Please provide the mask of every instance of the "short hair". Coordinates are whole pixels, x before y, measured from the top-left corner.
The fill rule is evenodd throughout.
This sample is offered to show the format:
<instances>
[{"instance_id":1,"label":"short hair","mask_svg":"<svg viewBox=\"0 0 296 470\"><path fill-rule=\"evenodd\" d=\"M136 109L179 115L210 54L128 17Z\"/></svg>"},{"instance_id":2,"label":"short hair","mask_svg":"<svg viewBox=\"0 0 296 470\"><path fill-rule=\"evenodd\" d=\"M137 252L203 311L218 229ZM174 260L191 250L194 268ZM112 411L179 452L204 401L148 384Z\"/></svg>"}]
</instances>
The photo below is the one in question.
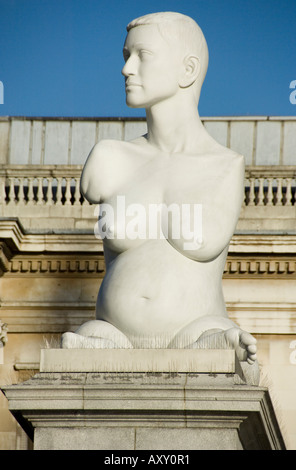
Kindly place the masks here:
<instances>
[{"instance_id":1,"label":"short hair","mask_svg":"<svg viewBox=\"0 0 296 470\"><path fill-rule=\"evenodd\" d=\"M145 15L131 21L126 28L128 32L133 28L137 26L155 24L158 28L161 35L166 39L177 42L183 49L184 54L192 53L200 59L201 70L200 75L200 87L202 84L207 72L209 56L207 44L203 32L196 22L190 17L181 13L171 12L160 12Z\"/></svg>"}]
</instances>

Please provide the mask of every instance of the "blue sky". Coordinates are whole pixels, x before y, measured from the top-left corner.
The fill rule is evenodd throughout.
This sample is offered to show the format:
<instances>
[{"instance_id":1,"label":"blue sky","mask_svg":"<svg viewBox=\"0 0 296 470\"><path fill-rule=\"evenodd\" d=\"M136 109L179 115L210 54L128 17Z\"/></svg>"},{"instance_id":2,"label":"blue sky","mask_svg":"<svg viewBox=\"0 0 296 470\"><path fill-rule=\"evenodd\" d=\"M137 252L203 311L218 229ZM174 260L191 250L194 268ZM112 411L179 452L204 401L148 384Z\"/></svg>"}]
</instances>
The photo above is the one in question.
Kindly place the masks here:
<instances>
[{"instance_id":1,"label":"blue sky","mask_svg":"<svg viewBox=\"0 0 296 470\"><path fill-rule=\"evenodd\" d=\"M210 54L209 67L199 106L200 116L259 115L296 116L296 106L289 101L290 92L289 85L296 77L296 0L99 0L0 0L0 79L4 87L4 104L0 104L0 116L6 116L125 117L145 116L144 110L129 109L125 104L124 83L121 71L123 65L122 48L125 37L125 26L133 18L156 11L177 11L193 17L201 27L207 40Z\"/></svg>"}]
</instances>

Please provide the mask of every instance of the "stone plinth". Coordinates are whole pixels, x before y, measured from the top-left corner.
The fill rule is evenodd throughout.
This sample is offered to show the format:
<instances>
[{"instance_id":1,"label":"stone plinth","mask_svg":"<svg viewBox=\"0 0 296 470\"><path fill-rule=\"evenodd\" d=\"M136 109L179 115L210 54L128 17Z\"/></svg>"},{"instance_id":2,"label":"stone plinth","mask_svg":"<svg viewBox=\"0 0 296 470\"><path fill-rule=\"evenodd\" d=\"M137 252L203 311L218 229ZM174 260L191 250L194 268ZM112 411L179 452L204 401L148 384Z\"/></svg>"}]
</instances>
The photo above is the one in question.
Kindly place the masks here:
<instances>
[{"instance_id":1,"label":"stone plinth","mask_svg":"<svg viewBox=\"0 0 296 470\"><path fill-rule=\"evenodd\" d=\"M171 350L170 355L164 350L145 351L117 350L72 350L72 364L69 350L44 350L41 355L40 372L28 381L21 384L6 387L4 392L9 402L9 409L34 442L34 450L192 450L285 449L284 444L267 388L247 385L233 351L217 350L191 350L185 351ZM128 372L126 364L134 369ZM181 363L182 373L178 370ZM106 363L112 370L107 370Z\"/></svg>"}]
</instances>

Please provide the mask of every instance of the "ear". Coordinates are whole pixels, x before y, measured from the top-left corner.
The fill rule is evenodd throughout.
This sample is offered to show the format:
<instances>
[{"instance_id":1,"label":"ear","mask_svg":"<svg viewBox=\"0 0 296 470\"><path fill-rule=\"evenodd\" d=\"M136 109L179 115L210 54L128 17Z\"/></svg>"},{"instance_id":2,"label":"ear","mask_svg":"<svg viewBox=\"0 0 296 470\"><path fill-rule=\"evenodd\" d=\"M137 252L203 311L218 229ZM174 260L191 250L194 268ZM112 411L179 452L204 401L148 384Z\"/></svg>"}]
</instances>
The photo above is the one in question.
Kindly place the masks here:
<instances>
[{"instance_id":1,"label":"ear","mask_svg":"<svg viewBox=\"0 0 296 470\"><path fill-rule=\"evenodd\" d=\"M195 56L191 55L189 55L184 58L183 63L183 72L179 80L179 85L181 88L185 88L191 86L196 80L199 75L201 67L199 58Z\"/></svg>"}]
</instances>

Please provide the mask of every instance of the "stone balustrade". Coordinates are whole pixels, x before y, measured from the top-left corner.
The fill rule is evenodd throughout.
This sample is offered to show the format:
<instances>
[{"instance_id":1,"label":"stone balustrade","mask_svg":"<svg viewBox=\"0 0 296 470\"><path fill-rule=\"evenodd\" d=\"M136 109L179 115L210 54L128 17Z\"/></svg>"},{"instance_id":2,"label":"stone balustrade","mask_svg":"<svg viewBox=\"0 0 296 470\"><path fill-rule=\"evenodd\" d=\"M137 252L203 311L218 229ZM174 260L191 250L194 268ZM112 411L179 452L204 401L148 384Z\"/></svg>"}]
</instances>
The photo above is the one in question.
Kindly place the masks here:
<instances>
[{"instance_id":1,"label":"stone balustrade","mask_svg":"<svg viewBox=\"0 0 296 470\"><path fill-rule=\"evenodd\" d=\"M2 214L6 215L4 208L10 208L23 205L28 207L43 206L80 206L84 204L89 205L80 192L80 178L82 165L58 166L22 166L12 165L0 168L0 204L2 208ZM288 166L267 167L263 166L252 167L248 166L245 173L245 191L244 206L294 206L296 202L296 167ZM64 216L68 216L65 211Z\"/></svg>"},{"instance_id":2,"label":"stone balustrade","mask_svg":"<svg viewBox=\"0 0 296 470\"><path fill-rule=\"evenodd\" d=\"M289 166L263 167L246 167L245 178L245 193L244 206L294 206L296 197L296 167Z\"/></svg>"},{"instance_id":3,"label":"stone balustrade","mask_svg":"<svg viewBox=\"0 0 296 470\"><path fill-rule=\"evenodd\" d=\"M80 192L80 178L82 166L8 166L0 170L1 185L0 188L1 200L0 204L9 207L24 205L26 206L45 205L68 206L66 205L79 206L89 203L83 197Z\"/></svg>"}]
</instances>

